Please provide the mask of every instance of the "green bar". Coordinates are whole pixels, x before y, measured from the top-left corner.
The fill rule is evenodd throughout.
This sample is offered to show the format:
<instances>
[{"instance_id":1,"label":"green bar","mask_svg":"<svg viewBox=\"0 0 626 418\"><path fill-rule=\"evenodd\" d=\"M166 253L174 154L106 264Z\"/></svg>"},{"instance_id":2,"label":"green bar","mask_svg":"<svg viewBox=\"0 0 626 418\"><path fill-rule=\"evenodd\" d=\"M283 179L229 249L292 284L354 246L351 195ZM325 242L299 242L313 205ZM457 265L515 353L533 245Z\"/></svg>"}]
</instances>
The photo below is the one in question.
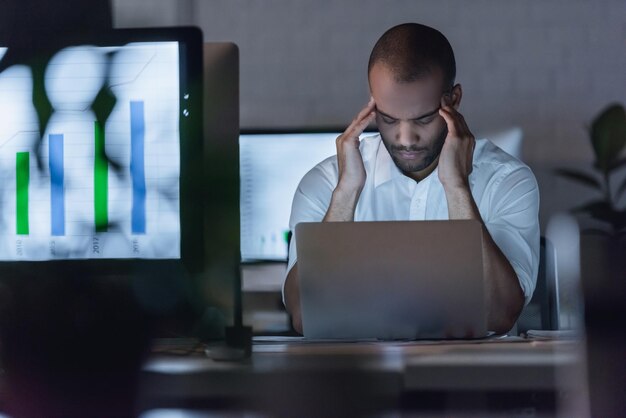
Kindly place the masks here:
<instances>
[{"instance_id":1,"label":"green bar","mask_svg":"<svg viewBox=\"0 0 626 418\"><path fill-rule=\"evenodd\" d=\"M106 232L108 228L108 164L105 151L105 139L104 130L100 123L96 120L95 125L95 149L94 172L94 198L95 220L95 226L96 232Z\"/></svg>"},{"instance_id":2,"label":"green bar","mask_svg":"<svg viewBox=\"0 0 626 418\"><path fill-rule=\"evenodd\" d=\"M28 213L29 203L29 152L18 152L16 155L16 226L17 234L22 235L29 235L29 217Z\"/></svg>"}]
</instances>

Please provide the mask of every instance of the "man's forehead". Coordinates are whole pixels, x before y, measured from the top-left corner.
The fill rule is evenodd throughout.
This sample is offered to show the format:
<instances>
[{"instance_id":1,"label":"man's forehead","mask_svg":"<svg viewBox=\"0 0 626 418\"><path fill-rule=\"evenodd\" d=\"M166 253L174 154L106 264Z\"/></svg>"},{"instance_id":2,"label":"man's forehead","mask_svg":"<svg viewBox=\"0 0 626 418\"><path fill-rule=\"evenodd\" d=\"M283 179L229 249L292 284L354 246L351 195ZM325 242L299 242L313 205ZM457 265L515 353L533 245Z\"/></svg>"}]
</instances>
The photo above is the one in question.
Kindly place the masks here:
<instances>
[{"instance_id":1,"label":"man's forehead","mask_svg":"<svg viewBox=\"0 0 626 418\"><path fill-rule=\"evenodd\" d=\"M394 119L412 120L424 118L436 113L440 107L440 103L441 95L430 98L419 98L415 97L404 100L400 97L386 97L372 92L374 98L376 102L376 110L384 116L390 117Z\"/></svg>"},{"instance_id":2,"label":"man's forehead","mask_svg":"<svg viewBox=\"0 0 626 418\"><path fill-rule=\"evenodd\" d=\"M434 74L409 82L397 82L392 71L377 64L372 68L369 79L371 92L379 111L391 117L398 119L414 119L419 118L439 108L442 94L442 74Z\"/></svg>"},{"instance_id":3,"label":"man's forehead","mask_svg":"<svg viewBox=\"0 0 626 418\"><path fill-rule=\"evenodd\" d=\"M411 109L406 109L406 111L401 114L394 115L394 114L385 111L381 109L377 106L376 111L383 116L394 119L415 120L424 119L429 117L438 113L440 106L435 106L430 110L421 113L417 112L412 112Z\"/></svg>"}]
</instances>

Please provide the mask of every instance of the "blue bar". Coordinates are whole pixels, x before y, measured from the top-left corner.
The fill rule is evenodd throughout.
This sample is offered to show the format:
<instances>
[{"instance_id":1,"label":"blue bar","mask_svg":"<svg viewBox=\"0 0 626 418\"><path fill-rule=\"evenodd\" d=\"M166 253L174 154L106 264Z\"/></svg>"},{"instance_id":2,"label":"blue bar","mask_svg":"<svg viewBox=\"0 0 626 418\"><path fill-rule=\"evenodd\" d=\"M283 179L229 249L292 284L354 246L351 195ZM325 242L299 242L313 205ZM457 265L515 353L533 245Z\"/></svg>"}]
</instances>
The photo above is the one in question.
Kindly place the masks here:
<instances>
[{"instance_id":1,"label":"blue bar","mask_svg":"<svg viewBox=\"0 0 626 418\"><path fill-rule=\"evenodd\" d=\"M145 132L144 105L144 101L130 101L131 130L131 151L130 168L133 190L131 224L131 229L133 234L146 234L146 187L144 163L144 142Z\"/></svg>"},{"instance_id":2,"label":"blue bar","mask_svg":"<svg viewBox=\"0 0 626 418\"><path fill-rule=\"evenodd\" d=\"M65 230L64 190L64 138L63 134L49 134L49 164L51 187L51 235L56 236L65 236Z\"/></svg>"}]
</instances>

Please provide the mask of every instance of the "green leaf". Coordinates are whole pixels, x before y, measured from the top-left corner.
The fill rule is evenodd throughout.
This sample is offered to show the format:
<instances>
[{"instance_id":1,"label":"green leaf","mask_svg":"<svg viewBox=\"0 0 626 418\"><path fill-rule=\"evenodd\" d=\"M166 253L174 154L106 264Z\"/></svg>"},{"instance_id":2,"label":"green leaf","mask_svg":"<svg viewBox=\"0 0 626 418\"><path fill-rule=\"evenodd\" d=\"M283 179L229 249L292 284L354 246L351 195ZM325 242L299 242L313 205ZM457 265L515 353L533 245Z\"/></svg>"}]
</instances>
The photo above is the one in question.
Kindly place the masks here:
<instances>
[{"instance_id":1,"label":"green leaf","mask_svg":"<svg viewBox=\"0 0 626 418\"><path fill-rule=\"evenodd\" d=\"M614 104L605 109L592 123L591 130L591 139L596 158L596 166L605 173L608 172L611 166L615 161L626 144L626 111L622 105Z\"/></svg>"},{"instance_id":2,"label":"green leaf","mask_svg":"<svg viewBox=\"0 0 626 418\"><path fill-rule=\"evenodd\" d=\"M602 190L602 186L600 182L596 178L589 174L583 172L567 169L562 168L555 170L556 174L557 174L570 179L581 183L587 186Z\"/></svg>"}]
</instances>

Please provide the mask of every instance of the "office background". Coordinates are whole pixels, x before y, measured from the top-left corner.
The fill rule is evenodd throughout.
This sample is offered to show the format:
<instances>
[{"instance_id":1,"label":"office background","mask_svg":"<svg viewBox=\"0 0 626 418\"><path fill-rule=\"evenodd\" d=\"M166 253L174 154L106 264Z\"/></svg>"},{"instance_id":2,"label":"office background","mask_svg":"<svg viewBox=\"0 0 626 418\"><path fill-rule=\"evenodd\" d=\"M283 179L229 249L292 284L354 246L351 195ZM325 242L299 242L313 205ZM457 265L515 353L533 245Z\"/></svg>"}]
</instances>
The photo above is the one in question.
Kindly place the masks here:
<instances>
[{"instance_id":1,"label":"office background","mask_svg":"<svg viewBox=\"0 0 626 418\"><path fill-rule=\"evenodd\" d=\"M461 109L474 133L480 135L519 125L524 131L523 158L534 170L541 188L541 220L543 229L554 212L565 211L594 196L594 191L554 175L553 170L558 167L591 169L593 155L586 128L597 114L612 102L626 102L626 7L623 0L563 0L503 2L495 0L390 1L370 0L331 1L238 0L113 0L114 25L118 27L192 24L201 27L206 41L228 40L239 44L241 61L241 128L295 128L344 127L368 99L366 66L370 51L377 38L389 27L407 21L417 21L439 28L449 39L457 56L458 80L465 88Z\"/></svg>"},{"instance_id":2,"label":"office background","mask_svg":"<svg viewBox=\"0 0 626 418\"><path fill-rule=\"evenodd\" d=\"M626 82L626 21L623 0L591 1L554 0L500 3L494 0L422 2L410 1L332 1L152 0L113 0L115 27L197 25L203 29L206 41L228 40L238 43L241 53L241 128L302 129L345 126L367 100L366 61L374 41L390 26L405 21L419 21L437 27L448 36L457 54L460 82L464 85L465 95L462 109L475 133L479 135L519 125L524 131L523 159L535 170L542 190L541 220L544 225L551 214L570 208L591 194L585 189L553 175L554 168L565 166L591 168L591 149L584 128L600 110L614 101L625 102ZM201 382L205 395L223 384L223 374L208 372L218 378L217 386ZM595 338L596 347L621 347ZM189 390L189 386L165 384L168 395L174 386ZM125 318L127 329L143 328ZM290 390L278 390L270 395L291 394ZM610 357L600 350L602 361ZM109 353L106 358L115 360L117 356ZM278 369L278 376L284 377L285 372ZM429 375L418 369L418 375Z\"/></svg>"}]
</instances>

